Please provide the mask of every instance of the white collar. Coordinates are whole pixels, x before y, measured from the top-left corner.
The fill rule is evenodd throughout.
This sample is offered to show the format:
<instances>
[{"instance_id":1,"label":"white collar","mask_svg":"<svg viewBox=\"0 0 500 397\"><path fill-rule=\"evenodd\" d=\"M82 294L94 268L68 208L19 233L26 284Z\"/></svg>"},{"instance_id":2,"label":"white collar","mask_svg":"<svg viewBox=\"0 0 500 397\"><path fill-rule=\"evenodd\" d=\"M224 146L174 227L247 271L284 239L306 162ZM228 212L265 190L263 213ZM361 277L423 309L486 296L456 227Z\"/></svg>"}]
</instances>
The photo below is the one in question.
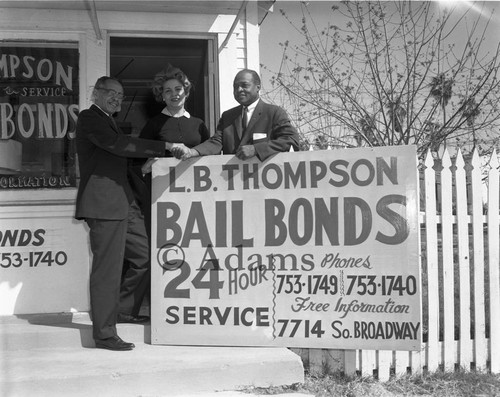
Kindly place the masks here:
<instances>
[{"instance_id":1,"label":"white collar","mask_svg":"<svg viewBox=\"0 0 500 397\"><path fill-rule=\"evenodd\" d=\"M255 109L260 100L260 98L258 98L258 99L249 105L247 107L247 111L249 112L253 112Z\"/></svg>"},{"instance_id":2,"label":"white collar","mask_svg":"<svg viewBox=\"0 0 500 397\"><path fill-rule=\"evenodd\" d=\"M167 107L165 107L162 111L162 113L168 116L174 117L175 118L179 118L183 117L190 118L191 116L188 111L183 108L178 112L175 114L173 114L169 111Z\"/></svg>"},{"instance_id":3,"label":"white collar","mask_svg":"<svg viewBox=\"0 0 500 397\"><path fill-rule=\"evenodd\" d=\"M100 106L94 103L94 105L100 109L101 111L110 117L112 117L112 114L110 114L102 109Z\"/></svg>"}]
</instances>

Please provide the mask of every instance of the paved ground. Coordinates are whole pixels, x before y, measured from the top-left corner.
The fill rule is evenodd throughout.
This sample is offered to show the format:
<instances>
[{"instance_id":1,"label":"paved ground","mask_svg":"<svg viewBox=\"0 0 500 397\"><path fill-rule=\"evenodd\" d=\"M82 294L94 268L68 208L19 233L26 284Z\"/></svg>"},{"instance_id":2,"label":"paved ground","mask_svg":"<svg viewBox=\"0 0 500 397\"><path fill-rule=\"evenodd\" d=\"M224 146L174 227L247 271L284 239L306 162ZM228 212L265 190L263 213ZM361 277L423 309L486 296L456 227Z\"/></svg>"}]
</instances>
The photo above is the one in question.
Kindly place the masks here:
<instances>
[{"instance_id":1,"label":"paved ground","mask_svg":"<svg viewBox=\"0 0 500 397\"><path fill-rule=\"evenodd\" d=\"M124 340L135 343L137 348L128 352L117 352L94 348L90 321L87 314L74 314L55 318L26 316L7 319L0 317L0 397L7 397L230 397L248 397L256 394L235 391L253 387L262 388L304 382L303 364L297 355L285 348L253 348L231 347L150 345L150 325L118 324L118 331ZM301 395L291 392L290 396L297 397Z\"/></svg>"}]
</instances>

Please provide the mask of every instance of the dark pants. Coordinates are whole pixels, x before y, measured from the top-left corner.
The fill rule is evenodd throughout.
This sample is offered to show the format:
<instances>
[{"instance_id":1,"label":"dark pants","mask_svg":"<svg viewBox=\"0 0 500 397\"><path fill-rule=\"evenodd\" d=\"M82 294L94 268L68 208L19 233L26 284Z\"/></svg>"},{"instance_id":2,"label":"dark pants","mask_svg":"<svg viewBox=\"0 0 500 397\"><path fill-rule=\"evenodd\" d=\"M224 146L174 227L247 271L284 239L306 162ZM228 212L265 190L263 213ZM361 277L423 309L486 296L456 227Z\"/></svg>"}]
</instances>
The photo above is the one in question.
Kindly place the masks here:
<instances>
[{"instance_id":1,"label":"dark pants","mask_svg":"<svg viewBox=\"0 0 500 397\"><path fill-rule=\"evenodd\" d=\"M144 297L149 290L150 282L149 246L143 217L137 204L133 202L129 208L128 219L120 220L86 219L90 229L90 243L93 256L90 280L90 298L93 326L93 339L104 339L116 335L117 313L138 314ZM129 264L122 278L122 270L124 260Z\"/></svg>"}]
</instances>

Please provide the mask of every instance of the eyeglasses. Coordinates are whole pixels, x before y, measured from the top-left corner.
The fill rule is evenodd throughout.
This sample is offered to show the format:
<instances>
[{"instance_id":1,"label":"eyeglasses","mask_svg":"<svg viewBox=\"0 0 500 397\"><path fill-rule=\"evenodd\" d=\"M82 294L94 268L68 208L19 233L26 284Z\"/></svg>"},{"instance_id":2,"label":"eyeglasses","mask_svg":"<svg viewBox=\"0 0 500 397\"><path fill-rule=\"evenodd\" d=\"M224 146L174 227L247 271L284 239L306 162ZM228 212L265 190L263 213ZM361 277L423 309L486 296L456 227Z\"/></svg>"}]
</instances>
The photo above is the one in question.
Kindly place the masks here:
<instances>
[{"instance_id":1,"label":"eyeglasses","mask_svg":"<svg viewBox=\"0 0 500 397\"><path fill-rule=\"evenodd\" d=\"M104 87L99 87L94 89L99 90L101 90L107 92L108 96L111 96L120 100L124 100L125 98L125 96L121 93L120 93L113 89L103 88Z\"/></svg>"}]
</instances>

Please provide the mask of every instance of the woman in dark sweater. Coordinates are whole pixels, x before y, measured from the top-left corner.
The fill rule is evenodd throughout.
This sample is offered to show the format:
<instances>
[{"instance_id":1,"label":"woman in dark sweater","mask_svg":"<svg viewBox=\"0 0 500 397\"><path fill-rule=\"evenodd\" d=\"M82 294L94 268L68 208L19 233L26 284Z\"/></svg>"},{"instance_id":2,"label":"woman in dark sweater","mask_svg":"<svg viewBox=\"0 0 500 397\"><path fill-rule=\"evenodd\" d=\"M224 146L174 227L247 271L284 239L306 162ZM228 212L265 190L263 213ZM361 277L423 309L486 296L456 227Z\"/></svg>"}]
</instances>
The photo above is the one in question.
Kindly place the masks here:
<instances>
[{"instance_id":1,"label":"woman in dark sweater","mask_svg":"<svg viewBox=\"0 0 500 397\"><path fill-rule=\"evenodd\" d=\"M166 105L162 112L148 121L142 130L139 136L145 139L153 139L165 141L171 143L173 147L176 143L183 144L191 148L195 146L209 138L209 133L207 128L202 119L191 116L184 106L192 88L192 84L187 77L179 68L169 66L165 69L156 75L154 80L152 88L155 99L159 102L164 102ZM149 171L147 168L143 171Z\"/></svg>"},{"instance_id":2,"label":"woman in dark sweater","mask_svg":"<svg viewBox=\"0 0 500 397\"><path fill-rule=\"evenodd\" d=\"M191 148L207 140L211 136L203 120L190 115L184 106L192 88L192 84L184 73L179 68L169 65L156 75L152 85L152 90L156 100L166 105L160 113L149 120L143 128L139 136L141 138L165 141L169 150L177 144L183 144ZM140 195L141 206L145 217L146 226L149 234L151 227L151 166L155 159L149 159L142 167L146 187Z\"/></svg>"}]
</instances>

